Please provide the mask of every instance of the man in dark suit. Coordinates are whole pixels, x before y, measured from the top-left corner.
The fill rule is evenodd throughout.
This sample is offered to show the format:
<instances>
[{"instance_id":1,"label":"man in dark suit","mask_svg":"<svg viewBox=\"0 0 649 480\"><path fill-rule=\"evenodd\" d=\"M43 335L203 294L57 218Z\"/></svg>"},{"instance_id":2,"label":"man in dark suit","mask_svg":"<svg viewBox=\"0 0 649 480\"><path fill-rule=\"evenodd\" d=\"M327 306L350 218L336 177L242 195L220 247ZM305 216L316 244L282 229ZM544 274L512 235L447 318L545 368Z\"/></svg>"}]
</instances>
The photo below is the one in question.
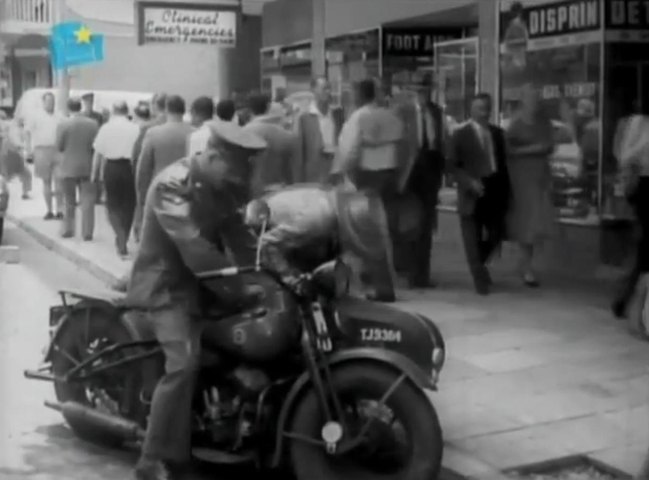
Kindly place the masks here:
<instances>
[{"instance_id":1,"label":"man in dark suit","mask_svg":"<svg viewBox=\"0 0 649 480\"><path fill-rule=\"evenodd\" d=\"M421 210L418 232L414 240L407 245L409 283L411 288L426 288L435 286L430 277L430 268L433 233L437 226L437 212L438 198L445 168L444 147L446 129L441 108L431 100L432 79L425 77L414 88L417 94L416 102L403 106L401 116L404 121L406 139L408 144L408 156L405 168L405 193L413 197Z\"/></svg>"},{"instance_id":2,"label":"man in dark suit","mask_svg":"<svg viewBox=\"0 0 649 480\"><path fill-rule=\"evenodd\" d=\"M57 133L57 149L61 156L59 167L59 174L62 185L64 201L64 214L62 234L63 238L69 238L74 236L75 224L76 194L78 188L82 217L82 233L84 240L88 241L92 239L94 227L94 214L95 192L93 185L90 181L93 155L93 144L100 125L94 120L81 113L81 100L73 98L68 101L68 109L71 115L58 126Z\"/></svg>"},{"instance_id":3,"label":"man in dark suit","mask_svg":"<svg viewBox=\"0 0 649 480\"><path fill-rule=\"evenodd\" d=\"M167 97L165 110L164 123L160 124L160 115L155 121L159 124L152 124L146 131L139 156L136 163L135 176L137 199L137 205L134 224L135 234L138 238L142 221L142 210L148 189L155 175L172 163L186 155L189 136L193 132L193 127L182 120L186 110L185 100L175 94Z\"/></svg>"},{"instance_id":4,"label":"man in dark suit","mask_svg":"<svg viewBox=\"0 0 649 480\"><path fill-rule=\"evenodd\" d=\"M467 259L477 293L487 295L490 289L491 278L486 265L494 251L504 239L505 229L505 217L509 203L510 189L506 161L505 143L502 129L489 123L492 106L492 98L483 92L474 98L471 105L471 120L466 123L455 131L452 138L451 153L455 176L458 186L458 212L460 216L462 235Z\"/></svg>"},{"instance_id":5,"label":"man in dark suit","mask_svg":"<svg viewBox=\"0 0 649 480\"><path fill-rule=\"evenodd\" d=\"M331 88L328 80L324 77L318 77L312 80L311 87L315 99L306 112L301 113L296 120L296 130L297 134L296 151L294 158L295 171L293 176L295 183L318 183L327 181L330 175L333 161L344 119L342 109L332 107L331 102Z\"/></svg>"}]
</instances>

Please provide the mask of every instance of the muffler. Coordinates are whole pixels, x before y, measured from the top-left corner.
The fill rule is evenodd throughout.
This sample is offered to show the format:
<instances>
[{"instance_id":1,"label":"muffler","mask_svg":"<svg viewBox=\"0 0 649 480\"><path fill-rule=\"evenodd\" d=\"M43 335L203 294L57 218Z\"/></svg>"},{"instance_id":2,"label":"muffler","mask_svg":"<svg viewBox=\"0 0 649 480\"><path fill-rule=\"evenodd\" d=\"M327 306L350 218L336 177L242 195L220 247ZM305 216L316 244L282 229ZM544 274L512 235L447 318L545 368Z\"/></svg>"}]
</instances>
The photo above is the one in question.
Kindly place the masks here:
<instances>
[{"instance_id":1,"label":"muffler","mask_svg":"<svg viewBox=\"0 0 649 480\"><path fill-rule=\"evenodd\" d=\"M45 406L58 411L62 413L66 420L71 424L81 424L90 429L96 429L99 436L104 435L122 438L126 441L134 441L141 440L145 437L145 432L137 423L118 416L96 410L90 407L74 401L68 401L61 403L45 401Z\"/></svg>"}]
</instances>

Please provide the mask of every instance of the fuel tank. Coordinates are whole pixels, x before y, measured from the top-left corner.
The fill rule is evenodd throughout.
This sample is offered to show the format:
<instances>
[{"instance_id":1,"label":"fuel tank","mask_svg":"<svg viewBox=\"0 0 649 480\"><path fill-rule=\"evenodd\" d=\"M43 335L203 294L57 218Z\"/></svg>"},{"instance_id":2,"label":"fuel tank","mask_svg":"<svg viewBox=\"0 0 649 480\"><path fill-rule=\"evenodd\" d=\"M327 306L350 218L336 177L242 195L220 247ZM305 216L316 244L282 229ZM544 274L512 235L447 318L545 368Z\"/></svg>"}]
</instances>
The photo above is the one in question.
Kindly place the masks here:
<instances>
[{"instance_id":1,"label":"fuel tank","mask_svg":"<svg viewBox=\"0 0 649 480\"><path fill-rule=\"evenodd\" d=\"M258 305L236 315L212 321L208 320L204 322L202 341L204 348L216 350L249 364L265 362L279 358L288 352L299 343L301 328L297 307L290 296L275 284L263 282L264 292L264 297Z\"/></svg>"},{"instance_id":2,"label":"fuel tank","mask_svg":"<svg viewBox=\"0 0 649 480\"><path fill-rule=\"evenodd\" d=\"M398 352L409 358L427 372L434 367L433 354L435 350L445 351L444 341L441 333L433 321L417 313L407 312L391 306L358 298L347 297L339 300L336 305L338 326L343 336L343 340L348 346L381 348Z\"/></svg>"}]
</instances>

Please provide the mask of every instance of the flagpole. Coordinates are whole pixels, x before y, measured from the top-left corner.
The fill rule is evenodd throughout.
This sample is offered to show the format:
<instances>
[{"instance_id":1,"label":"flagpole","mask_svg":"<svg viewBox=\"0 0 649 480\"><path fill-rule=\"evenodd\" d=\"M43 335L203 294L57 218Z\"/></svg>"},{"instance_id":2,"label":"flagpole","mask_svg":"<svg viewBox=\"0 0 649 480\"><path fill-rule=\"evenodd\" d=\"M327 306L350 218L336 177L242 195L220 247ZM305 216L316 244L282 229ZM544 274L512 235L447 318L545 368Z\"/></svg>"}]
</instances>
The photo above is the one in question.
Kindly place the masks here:
<instances>
[{"instance_id":1,"label":"flagpole","mask_svg":"<svg viewBox=\"0 0 649 480\"><path fill-rule=\"evenodd\" d=\"M56 72L57 79L58 95L58 110L63 114L67 114L67 104L70 92L70 75L67 67L60 69ZM62 23L65 18L65 0L56 0L55 17L55 23Z\"/></svg>"}]
</instances>

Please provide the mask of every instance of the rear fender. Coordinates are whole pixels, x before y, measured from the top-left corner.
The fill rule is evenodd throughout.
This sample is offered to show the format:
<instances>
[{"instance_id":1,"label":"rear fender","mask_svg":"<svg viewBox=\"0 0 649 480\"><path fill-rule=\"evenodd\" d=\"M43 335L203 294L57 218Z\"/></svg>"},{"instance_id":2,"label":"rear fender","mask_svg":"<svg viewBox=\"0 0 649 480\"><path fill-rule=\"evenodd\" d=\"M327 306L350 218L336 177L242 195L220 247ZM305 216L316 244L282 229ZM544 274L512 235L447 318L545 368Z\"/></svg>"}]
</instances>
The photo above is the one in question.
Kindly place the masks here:
<instances>
[{"instance_id":1,"label":"rear fender","mask_svg":"<svg viewBox=\"0 0 649 480\"><path fill-rule=\"evenodd\" d=\"M406 375L412 383L421 389L437 390L435 383L411 360L398 352L374 348L354 348L335 353L328 358L328 365L332 370L354 362L372 363L379 367L389 368ZM275 450L271 462L271 468L278 468L282 460L284 449L284 433L286 428L290 423L291 417L303 394L308 391L310 380L308 373L303 373L294 383L287 395L280 412L276 429L276 439Z\"/></svg>"},{"instance_id":2,"label":"rear fender","mask_svg":"<svg viewBox=\"0 0 649 480\"><path fill-rule=\"evenodd\" d=\"M50 342L46 349L43 362L49 362L58 338L70 322L79 321L81 316L77 313L86 310L102 310L115 316L120 318L120 310L108 302L100 300L85 299L67 308L67 311L63 314L53 331ZM139 338L140 336L136 329L129 322L125 322L120 319L121 323L128 331L134 340Z\"/></svg>"}]
</instances>

